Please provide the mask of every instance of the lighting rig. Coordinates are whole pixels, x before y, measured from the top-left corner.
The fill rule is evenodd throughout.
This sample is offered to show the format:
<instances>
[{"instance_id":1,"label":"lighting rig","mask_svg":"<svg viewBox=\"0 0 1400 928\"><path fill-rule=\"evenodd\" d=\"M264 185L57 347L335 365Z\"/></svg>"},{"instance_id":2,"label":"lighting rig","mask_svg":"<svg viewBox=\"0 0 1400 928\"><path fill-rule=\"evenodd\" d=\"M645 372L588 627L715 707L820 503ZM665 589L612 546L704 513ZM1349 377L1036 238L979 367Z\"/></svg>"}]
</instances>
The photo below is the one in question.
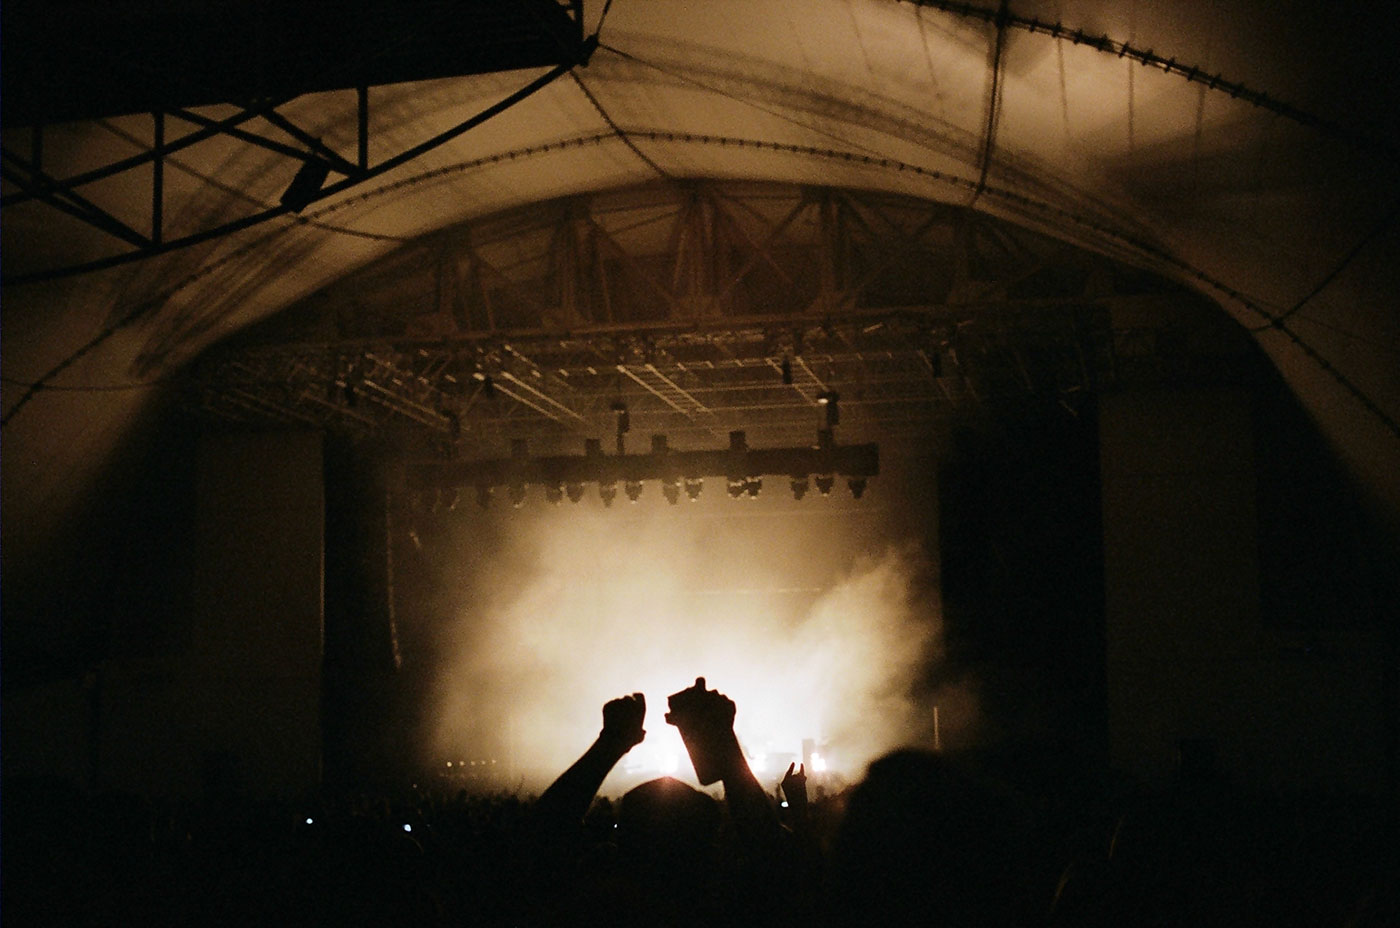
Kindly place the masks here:
<instances>
[{"instance_id":1,"label":"lighting rig","mask_svg":"<svg viewBox=\"0 0 1400 928\"><path fill-rule=\"evenodd\" d=\"M724 478L730 498L757 498L765 476L789 479L794 498L803 499L813 480L820 495L829 496L839 475L846 478L853 497L862 497L869 478L878 475L878 448L877 444L837 445L831 427L819 429L815 446L759 449L749 448L744 430L730 431L728 449L679 451L669 448L665 435L653 435L649 453L627 454L620 447L618 454L604 454L599 439L587 439L583 455L530 457L525 440L514 440L509 458L468 461L416 462L405 471L406 488L422 498L449 496L455 500L463 487L474 487L478 504L488 506L495 489L504 487L513 506L522 506L530 485L543 487L546 500L557 505L566 497L573 503L582 500L585 485L596 484L603 503L609 507L617 499L619 483L630 502L639 501L645 481L659 481L668 504L677 505L682 495L697 502L706 478Z\"/></svg>"}]
</instances>

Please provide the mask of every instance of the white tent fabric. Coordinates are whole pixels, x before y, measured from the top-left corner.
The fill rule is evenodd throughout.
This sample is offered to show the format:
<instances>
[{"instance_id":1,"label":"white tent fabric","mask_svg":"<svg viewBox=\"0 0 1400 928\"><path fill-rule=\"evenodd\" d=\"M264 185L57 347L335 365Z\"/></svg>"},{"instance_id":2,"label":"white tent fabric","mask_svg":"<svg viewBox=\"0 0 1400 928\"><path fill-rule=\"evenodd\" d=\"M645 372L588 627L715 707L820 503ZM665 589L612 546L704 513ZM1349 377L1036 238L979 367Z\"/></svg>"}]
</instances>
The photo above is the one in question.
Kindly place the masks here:
<instances>
[{"instance_id":1,"label":"white tent fabric","mask_svg":"<svg viewBox=\"0 0 1400 928\"><path fill-rule=\"evenodd\" d=\"M533 201L671 178L740 178L878 189L968 206L1175 277L1215 300L1257 339L1349 465L1392 518L1400 516L1400 246L1400 109L1387 62L1396 26L1357 7L1230 0L1215 3L1018 0L1001 5L863 0L618 0L585 5L586 30L601 24L601 45L589 63L444 146L307 210L219 240L98 272L5 288L3 306L5 541L10 553L35 552L76 508L164 381L199 351L413 238L464 220ZM167 163L167 238L272 205L291 179L287 159L228 138L189 149ZM513 92L540 72L514 72L373 89L372 156L403 150ZM101 257L112 248L102 233L23 203L4 212L3 252L6 277ZM151 145L150 118L131 117L63 127L45 136L45 164L59 177ZM296 100L284 114L343 153L355 147L355 94L327 93ZM121 176L84 187L84 194L115 213L141 214L147 193Z\"/></svg>"}]
</instances>

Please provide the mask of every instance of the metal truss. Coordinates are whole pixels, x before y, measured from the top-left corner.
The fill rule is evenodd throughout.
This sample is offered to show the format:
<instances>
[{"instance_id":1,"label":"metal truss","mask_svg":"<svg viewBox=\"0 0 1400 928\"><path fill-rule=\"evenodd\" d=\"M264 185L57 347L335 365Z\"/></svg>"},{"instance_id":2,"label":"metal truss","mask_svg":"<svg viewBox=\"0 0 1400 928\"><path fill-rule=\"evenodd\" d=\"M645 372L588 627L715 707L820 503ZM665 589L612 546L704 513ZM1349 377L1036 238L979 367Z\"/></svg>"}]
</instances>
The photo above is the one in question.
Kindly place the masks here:
<instances>
[{"instance_id":1,"label":"metal truss","mask_svg":"<svg viewBox=\"0 0 1400 928\"><path fill-rule=\"evenodd\" d=\"M727 448L684 451L672 450L665 435L653 436L649 453L604 455L599 439L587 439L583 454L531 457L525 439L515 440L509 458L466 461L417 461L405 467L401 487L419 496L426 508L455 509L463 489L474 489L479 505L487 505L494 489L506 488L513 505L523 505L529 485L542 486L547 501L560 504L566 495L573 503L581 500L587 484L595 484L606 507L616 499L618 482L631 501L638 501L644 480L660 482L664 498L673 506L679 502L683 485L690 500L698 500L705 478L723 478L730 498L757 498L765 475L786 478L798 499L807 494L814 476L819 495L829 496L838 477L845 477L854 496L863 495L867 479L879 473L879 453L876 444L837 445L832 428L819 429L815 445L779 448L749 448L744 430L731 431Z\"/></svg>"},{"instance_id":2,"label":"metal truss","mask_svg":"<svg viewBox=\"0 0 1400 928\"><path fill-rule=\"evenodd\" d=\"M1120 386L1235 381L1257 370L1250 339L1205 300L1166 281L967 210L889 195L782 185L691 183L640 188L540 204L434 234L335 284L199 361L192 376L191 405L204 414L250 423L282 423L321 428L461 458L501 455L519 438L543 453L575 453L583 439L613 436L618 409L626 409L633 433L663 435L680 450L712 447L743 428L756 447L810 443L814 430L834 424L846 442L918 437L951 416L1039 398L1073 408L1096 391ZM839 400L839 422L829 421L831 399Z\"/></svg>"},{"instance_id":3,"label":"metal truss","mask_svg":"<svg viewBox=\"0 0 1400 928\"><path fill-rule=\"evenodd\" d=\"M448 142L517 103L589 59L598 39L583 37L581 0L520 0L514 4L471 3L461 6L415 0L402 8L381 10L405 36L391 43L364 24L342 21L318 54L307 55L294 31L306 27L295 3L278 13L286 27L224 42L231 61L243 62L243 44L272 42L291 63L281 62L269 84L257 74L207 73L183 54L172 72L155 65L129 74L115 91L103 86L87 44L70 49L69 60L12 66L6 70L6 89L21 88L13 98L7 95L6 132L0 150L1 208L42 208L68 216L109 236L113 252L95 260L6 277L5 283L20 283L104 269L222 237L302 209L392 170ZM166 168L172 155L231 140L270 152L296 165L295 180L276 205L254 205L246 215L171 236L165 217ZM371 159L372 87L393 81L537 67L549 68L473 116L385 157ZM150 144L138 153L60 176L51 173L46 155L47 124L55 118L148 113ZM314 92L353 94L357 125L353 151L337 151L280 112L299 97ZM444 52L432 29L413 30L427 16L477 21L476 45ZM134 30L117 64L138 58L140 49L155 59L177 57L173 24L167 30ZM39 41L7 43L5 57L51 43L61 58L64 42L76 42L60 24L24 21L15 28L30 28ZM137 189L147 191L135 209L99 205ZM335 60L337 45L360 49L363 61ZM120 43L109 37L91 47L101 50ZM217 29L218 22L198 22L206 30ZM114 28L131 29L130 23L117 19ZM326 32L327 23L317 20L314 31Z\"/></svg>"}]
</instances>

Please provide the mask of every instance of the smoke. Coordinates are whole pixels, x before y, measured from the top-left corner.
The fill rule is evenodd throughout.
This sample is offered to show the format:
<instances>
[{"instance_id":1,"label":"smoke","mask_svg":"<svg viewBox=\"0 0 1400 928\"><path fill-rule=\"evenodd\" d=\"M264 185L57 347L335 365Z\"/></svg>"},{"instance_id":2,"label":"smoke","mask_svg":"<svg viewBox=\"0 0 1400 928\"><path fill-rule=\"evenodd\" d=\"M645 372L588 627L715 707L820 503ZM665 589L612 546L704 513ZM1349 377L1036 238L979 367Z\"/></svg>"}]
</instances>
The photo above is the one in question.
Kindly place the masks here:
<instances>
[{"instance_id":1,"label":"smoke","mask_svg":"<svg viewBox=\"0 0 1400 928\"><path fill-rule=\"evenodd\" d=\"M736 732L754 760L800 758L804 738L818 745L836 771L857 778L869 760L899 745L933 745L933 701L951 697L927 691L928 669L942 651L934 572L919 543L883 541L878 506L846 506L823 500L810 508L724 500L693 506L639 506L609 511L586 505L473 514L462 541L450 605L452 619L441 628L431 758L489 758L502 784L541 787L579 755L599 731L603 702L634 690L647 696L647 739L625 758L633 773L692 775L677 731L665 722L666 697L701 677L737 702ZM972 717L969 701L960 696L952 714L944 706L942 738ZM763 781L776 780L783 769L755 769Z\"/></svg>"}]
</instances>

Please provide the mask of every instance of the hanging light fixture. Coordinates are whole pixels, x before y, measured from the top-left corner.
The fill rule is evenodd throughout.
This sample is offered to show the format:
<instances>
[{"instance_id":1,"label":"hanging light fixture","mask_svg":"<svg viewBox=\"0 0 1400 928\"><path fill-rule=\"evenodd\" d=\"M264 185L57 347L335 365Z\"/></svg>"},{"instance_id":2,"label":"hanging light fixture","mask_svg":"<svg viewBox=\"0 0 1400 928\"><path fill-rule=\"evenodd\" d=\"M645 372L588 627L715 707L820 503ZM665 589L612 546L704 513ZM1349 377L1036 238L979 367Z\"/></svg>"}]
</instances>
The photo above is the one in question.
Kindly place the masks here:
<instances>
[{"instance_id":1,"label":"hanging light fixture","mask_svg":"<svg viewBox=\"0 0 1400 928\"><path fill-rule=\"evenodd\" d=\"M316 199L330 172L330 165L320 158L309 157L298 170L290 184L281 197L279 202L292 211L299 213L307 206Z\"/></svg>"}]
</instances>

